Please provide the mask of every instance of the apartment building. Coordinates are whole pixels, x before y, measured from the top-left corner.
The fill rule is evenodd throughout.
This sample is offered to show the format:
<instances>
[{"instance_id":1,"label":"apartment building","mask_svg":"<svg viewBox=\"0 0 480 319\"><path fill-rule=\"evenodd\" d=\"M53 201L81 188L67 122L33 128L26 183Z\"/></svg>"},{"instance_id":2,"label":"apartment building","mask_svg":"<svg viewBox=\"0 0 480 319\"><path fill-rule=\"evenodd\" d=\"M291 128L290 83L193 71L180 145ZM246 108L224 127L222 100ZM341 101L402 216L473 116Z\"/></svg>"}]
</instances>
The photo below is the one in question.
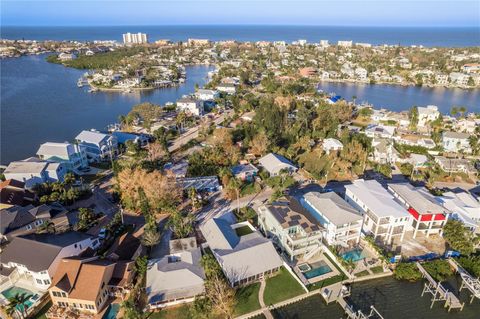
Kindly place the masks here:
<instances>
[{"instance_id":1,"label":"apartment building","mask_svg":"<svg viewBox=\"0 0 480 319\"><path fill-rule=\"evenodd\" d=\"M146 33L125 33L127 34L123 34L123 40L124 44L141 44L148 43L148 37Z\"/></svg>"},{"instance_id":2,"label":"apartment building","mask_svg":"<svg viewBox=\"0 0 480 319\"><path fill-rule=\"evenodd\" d=\"M384 188L376 180L370 180L366 181L361 179L353 181L353 184L344 186L346 187L345 199L348 203L363 213L364 219L362 230L365 234L372 235L376 240L381 241L386 244L391 244L395 238L398 242L402 242L406 231L410 228L412 221L412 217L402 205Z\"/></svg>"}]
</instances>

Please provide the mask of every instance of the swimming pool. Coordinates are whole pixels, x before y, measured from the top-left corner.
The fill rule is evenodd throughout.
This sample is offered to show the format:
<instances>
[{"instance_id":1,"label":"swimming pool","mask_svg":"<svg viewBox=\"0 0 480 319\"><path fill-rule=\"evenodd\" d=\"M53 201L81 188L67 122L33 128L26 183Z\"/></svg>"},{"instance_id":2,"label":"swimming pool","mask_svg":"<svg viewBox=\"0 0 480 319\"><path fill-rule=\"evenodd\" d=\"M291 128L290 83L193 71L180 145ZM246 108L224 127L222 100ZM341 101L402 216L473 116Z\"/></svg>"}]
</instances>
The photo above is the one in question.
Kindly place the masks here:
<instances>
[{"instance_id":1,"label":"swimming pool","mask_svg":"<svg viewBox=\"0 0 480 319\"><path fill-rule=\"evenodd\" d=\"M24 294L27 296L28 300L25 301L24 304L27 308L27 309L31 307L38 298L38 295L34 295L34 293L26 289L14 286L11 287L3 291L2 294L6 299L10 299L18 294L20 295ZM17 305L16 308L21 311L23 310L23 305Z\"/></svg>"},{"instance_id":2,"label":"swimming pool","mask_svg":"<svg viewBox=\"0 0 480 319\"><path fill-rule=\"evenodd\" d=\"M357 248L350 251L345 252L340 255L344 260L356 262L360 260L365 259L365 255L363 254L363 250L359 248Z\"/></svg>"},{"instance_id":3,"label":"swimming pool","mask_svg":"<svg viewBox=\"0 0 480 319\"><path fill-rule=\"evenodd\" d=\"M308 265L309 270L307 270L307 268L305 264L300 265L299 268L306 279L310 279L316 277L332 272L332 270L324 261L320 261L315 263L309 264Z\"/></svg>"},{"instance_id":4,"label":"swimming pool","mask_svg":"<svg viewBox=\"0 0 480 319\"><path fill-rule=\"evenodd\" d=\"M115 319L120 309L120 304L115 303L110 305L108 310L107 311L104 315L102 319Z\"/></svg>"}]
</instances>

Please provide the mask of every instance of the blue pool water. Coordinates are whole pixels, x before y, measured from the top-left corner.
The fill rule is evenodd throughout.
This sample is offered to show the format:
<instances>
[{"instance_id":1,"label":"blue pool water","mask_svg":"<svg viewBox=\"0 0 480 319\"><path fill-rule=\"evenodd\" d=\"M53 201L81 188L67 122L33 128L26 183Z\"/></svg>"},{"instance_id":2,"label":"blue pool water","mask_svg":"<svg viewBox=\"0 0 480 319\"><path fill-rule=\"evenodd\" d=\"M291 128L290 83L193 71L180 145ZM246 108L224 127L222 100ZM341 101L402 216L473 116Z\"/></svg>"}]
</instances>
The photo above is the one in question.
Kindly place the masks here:
<instances>
[{"instance_id":1,"label":"blue pool water","mask_svg":"<svg viewBox=\"0 0 480 319\"><path fill-rule=\"evenodd\" d=\"M102 319L115 319L120 309L120 305L115 303L110 305L108 310L107 311L104 315Z\"/></svg>"},{"instance_id":2,"label":"blue pool water","mask_svg":"<svg viewBox=\"0 0 480 319\"><path fill-rule=\"evenodd\" d=\"M308 279L309 279L323 275L332 271L332 270L329 266L322 262L322 263L317 266L313 264L309 266L313 267L309 270L305 272L303 272L304 277Z\"/></svg>"},{"instance_id":3,"label":"blue pool water","mask_svg":"<svg viewBox=\"0 0 480 319\"><path fill-rule=\"evenodd\" d=\"M29 291L29 290L14 286L12 287L7 289L2 292L2 296L3 295L8 299L13 297L18 294L24 294L28 297L32 297L33 296L33 292ZM24 302L24 304L27 308L27 309L31 307L34 302L31 298ZM16 308L21 311L22 311L23 305L17 305Z\"/></svg>"},{"instance_id":4,"label":"blue pool water","mask_svg":"<svg viewBox=\"0 0 480 319\"><path fill-rule=\"evenodd\" d=\"M358 248L353 250L345 252L346 253L341 254L341 256L344 260L356 262L365 258L365 257L362 253L362 249L358 249Z\"/></svg>"}]
</instances>

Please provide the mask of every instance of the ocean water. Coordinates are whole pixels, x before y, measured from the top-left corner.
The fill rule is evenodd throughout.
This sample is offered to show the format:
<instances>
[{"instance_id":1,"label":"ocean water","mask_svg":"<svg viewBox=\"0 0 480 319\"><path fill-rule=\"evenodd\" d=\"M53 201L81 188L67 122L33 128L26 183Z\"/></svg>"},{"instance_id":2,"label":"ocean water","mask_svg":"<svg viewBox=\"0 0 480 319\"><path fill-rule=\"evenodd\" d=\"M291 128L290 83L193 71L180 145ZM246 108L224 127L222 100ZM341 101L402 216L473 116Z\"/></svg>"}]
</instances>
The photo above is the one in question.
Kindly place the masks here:
<instances>
[{"instance_id":1,"label":"ocean water","mask_svg":"<svg viewBox=\"0 0 480 319\"><path fill-rule=\"evenodd\" d=\"M100 40L122 40L122 34L128 32L143 32L148 34L151 42L160 39L169 39L173 41L184 41L190 38L207 38L213 40L228 40L233 39L239 41L282 40L290 42L300 39L306 39L310 42L318 42L323 38L335 44L338 40L352 40L356 42L364 42L378 44L425 45L423 46L456 47L480 46L480 30L476 28L413 27L349 27L327 26L285 26L277 25L273 26L263 25L189 25L179 26L128 26L74 27L32 27L2 26L1 31L1 37L8 39L49 40L77 40L81 41Z\"/></svg>"}]
</instances>

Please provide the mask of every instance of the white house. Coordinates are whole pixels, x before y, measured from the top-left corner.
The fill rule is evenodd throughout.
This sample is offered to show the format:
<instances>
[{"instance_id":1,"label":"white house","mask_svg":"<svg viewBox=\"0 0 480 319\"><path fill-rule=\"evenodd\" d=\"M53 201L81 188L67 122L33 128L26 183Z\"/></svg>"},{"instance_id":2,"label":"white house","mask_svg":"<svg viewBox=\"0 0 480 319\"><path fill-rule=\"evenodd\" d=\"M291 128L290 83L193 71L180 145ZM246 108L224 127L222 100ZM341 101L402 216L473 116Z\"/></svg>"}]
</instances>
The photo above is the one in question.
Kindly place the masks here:
<instances>
[{"instance_id":1,"label":"white house","mask_svg":"<svg viewBox=\"0 0 480 319\"><path fill-rule=\"evenodd\" d=\"M326 138L328 139L324 139L322 145L323 150L328 154L332 151L340 151L343 149L343 145L339 140L332 138Z\"/></svg>"},{"instance_id":2,"label":"white house","mask_svg":"<svg viewBox=\"0 0 480 319\"><path fill-rule=\"evenodd\" d=\"M362 229L364 233L373 235L375 240L379 240L387 244L391 244L394 238L398 238L399 242L402 242L406 231L411 225L412 221L412 217L400 203L396 201L393 195L384 188L375 180L370 180L366 181L362 179L354 181L352 184L346 186L345 200L354 207L359 210L364 214L364 220Z\"/></svg>"},{"instance_id":3,"label":"white house","mask_svg":"<svg viewBox=\"0 0 480 319\"><path fill-rule=\"evenodd\" d=\"M471 153L472 151L469 140L470 134L466 133L445 131L442 135L442 145L445 150L449 152L458 152L462 151L466 153Z\"/></svg>"},{"instance_id":4,"label":"white house","mask_svg":"<svg viewBox=\"0 0 480 319\"><path fill-rule=\"evenodd\" d=\"M441 196L437 197L438 201L447 209L452 212L450 218L462 221L468 229L469 229L473 232L478 233L480 230L480 202L476 200L473 196L466 192L446 192Z\"/></svg>"},{"instance_id":5,"label":"white house","mask_svg":"<svg viewBox=\"0 0 480 319\"><path fill-rule=\"evenodd\" d=\"M356 76L359 80L367 80L367 77L368 73L366 69L365 68L357 67L354 72Z\"/></svg>"},{"instance_id":6,"label":"white house","mask_svg":"<svg viewBox=\"0 0 480 319\"><path fill-rule=\"evenodd\" d=\"M345 47L352 47L353 43L351 40L349 41L338 41L337 44L338 46Z\"/></svg>"},{"instance_id":7,"label":"white house","mask_svg":"<svg viewBox=\"0 0 480 319\"><path fill-rule=\"evenodd\" d=\"M214 100L219 97L219 92L216 90L202 89L198 89L195 93L196 98L200 100L207 101Z\"/></svg>"},{"instance_id":8,"label":"white house","mask_svg":"<svg viewBox=\"0 0 480 319\"><path fill-rule=\"evenodd\" d=\"M105 134L94 130L88 131L84 130L79 134L75 138L76 142L84 149L87 156L88 162L96 162L104 160L113 158L117 153L118 149L118 145L117 138L109 134Z\"/></svg>"},{"instance_id":9,"label":"white house","mask_svg":"<svg viewBox=\"0 0 480 319\"><path fill-rule=\"evenodd\" d=\"M63 163L68 171L75 171L81 168L88 167L88 163L87 156L85 150L78 145L65 142L63 143L58 143L48 142L41 145L36 154L40 159L51 162Z\"/></svg>"},{"instance_id":10,"label":"white house","mask_svg":"<svg viewBox=\"0 0 480 319\"><path fill-rule=\"evenodd\" d=\"M203 115L204 109L203 101L187 97L186 98L182 98L177 101L177 108L182 111L185 111L193 115L199 116Z\"/></svg>"},{"instance_id":11,"label":"white house","mask_svg":"<svg viewBox=\"0 0 480 319\"><path fill-rule=\"evenodd\" d=\"M393 126L377 125L370 125L365 129L365 133L368 137L375 138L384 138L389 139L393 138L396 130L397 129Z\"/></svg>"},{"instance_id":12,"label":"white house","mask_svg":"<svg viewBox=\"0 0 480 319\"><path fill-rule=\"evenodd\" d=\"M11 242L2 252L0 256L2 268L12 270L8 276L13 280L21 274L30 281L32 285L41 290L47 290L49 286L61 259L65 257L77 256L88 248L96 248L99 244L98 240L87 234L78 232L65 232L67 233L53 234L46 233L40 234L32 234L13 238Z\"/></svg>"},{"instance_id":13,"label":"white house","mask_svg":"<svg viewBox=\"0 0 480 319\"><path fill-rule=\"evenodd\" d=\"M235 94L236 92L236 88L235 84L231 83L222 83L218 85L217 85L216 89L221 92L224 92L228 94Z\"/></svg>"},{"instance_id":14,"label":"white house","mask_svg":"<svg viewBox=\"0 0 480 319\"><path fill-rule=\"evenodd\" d=\"M374 138L372 141L373 153L373 158L372 156L373 161L378 163L385 164L389 164L393 163L397 161L399 157L398 153L394 147L393 143L390 140L378 138Z\"/></svg>"},{"instance_id":15,"label":"white house","mask_svg":"<svg viewBox=\"0 0 480 319\"><path fill-rule=\"evenodd\" d=\"M305 209L300 205L296 199L292 198L288 200L284 199L258 207L258 219L260 227L266 235L284 250L291 260L300 256L305 256L314 254L317 249L322 246L321 243L323 229L315 218Z\"/></svg>"},{"instance_id":16,"label":"white house","mask_svg":"<svg viewBox=\"0 0 480 319\"><path fill-rule=\"evenodd\" d=\"M355 209L334 192L323 193L313 192L308 192L300 198L300 202L306 210L307 209L325 230L323 232L323 237L329 245L353 246L360 241L361 232L363 221L363 217L359 211Z\"/></svg>"},{"instance_id":17,"label":"white house","mask_svg":"<svg viewBox=\"0 0 480 319\"><path fill-rule=\"evenodd\" d=\"M440 116L440 112L438 111L438 107L434 105L429 105L426 107L419 107L417 108L418 114L418 121L417 125L420 127L425 127L428 122L430 122L434 121Z\"/></svg>"},{"instance_id":18,"label":"white house","mask_svg":"<svg viewBox=\"0 0 480 319\"><path fill-rule=\"evenodd\" d=\"M25 183L25 188L29 189L33 187L37 184L48 182L63 181L64 177L67 172L66 166L62 163L58 163L43 161L37 158L31 158L24 160L11 162L7 167L3 173L6 179L14 179Z\"/></svg>"},{"instance_id":19,"label":"white house","mask_svg":"<svg viewBox=\"0 0 480 319\"><path fill-rule=\"evenodd\" d=\"M61 61L68 61L76 59L78 57L73 53L61 53L58 55L58 59Z\"/></svg>"},{"instance_id":20,"label":"white house","mask_svg":"<svg viewBox=\"0 0 480 319\"><path fill-rule=\"evenodd\" d=\"M264 169L268 171L271 176L275 176L279 175L281 171L286 171L290 173L295 172L299 169L283 156L274 153L270 153L259 159L259 163Z\"/></svg>"}]
</instances>

